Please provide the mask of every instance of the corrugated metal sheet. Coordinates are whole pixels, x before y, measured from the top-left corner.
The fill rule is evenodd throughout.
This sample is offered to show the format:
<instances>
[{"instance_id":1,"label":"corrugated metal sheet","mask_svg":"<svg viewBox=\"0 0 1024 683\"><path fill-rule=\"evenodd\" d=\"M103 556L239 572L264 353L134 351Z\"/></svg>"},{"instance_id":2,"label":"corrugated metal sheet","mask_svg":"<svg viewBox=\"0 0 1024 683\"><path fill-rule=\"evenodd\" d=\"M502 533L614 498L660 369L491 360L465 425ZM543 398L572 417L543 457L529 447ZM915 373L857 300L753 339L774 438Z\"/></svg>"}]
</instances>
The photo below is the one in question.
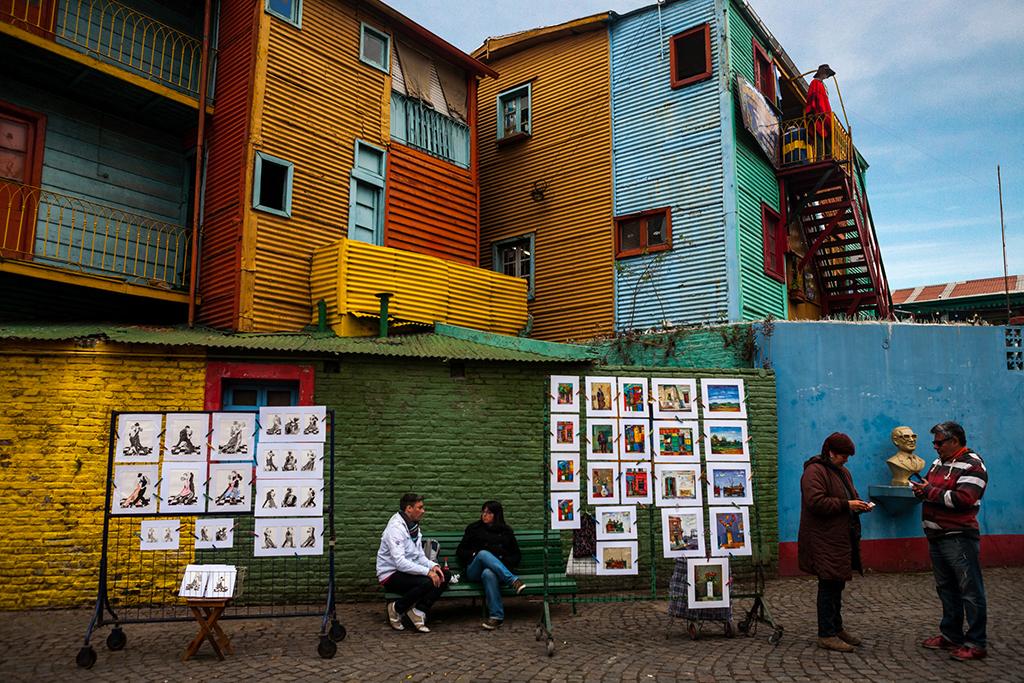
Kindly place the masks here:
<instances>
[{"instance_id":1,"label":"corrugated metal sheet","mask_svg":"<svg viewBox=\"0 0 1024 683\"><path fill-rule=\"evenodd\" d=\"M764 275L764 247L761 214L762 201L779 212L779 186L772 165L764 158L763 153L744 128L733 91L733 95L730 99L736 109L733 117L736 155L736 171L740 299L740 315L742 319L761 319L770 315L783 320L787 317L786 285ZM753 29L743 12L731 5L729 47L732 70L754 83L753 48ZM768 40L759 36L758 42L768 50Z\"/></svg>"},{"instance_id":2,"label":"corrugated metal sheet","mask_svg":"<svg viewBox=\"0 0 1024 683\"><path fill-rule=\"evenodd\" d=\"M471 171L401 144L391 144L387 172L388 194L386 212L385 245L392 247L430 255L475 266L478 262L477 244L479 215L476 191Z\"/></svg>"},{"instance_id":3,"label":"corrugated metal sheet","mask_svg":"<svg viewBox=\"0 0 1024 683\"><path fill-rule=\"evenodd\" d=\"M256 3L228 2L220 4L218 47L217 53L215 113L210 122L207 138L207 162L199 288L203 303L199 310L199 320L208 325L225 328L236 328L238 320L242 223L245 215L247 139L250 114L250 91L255 58L255 45L260 8Z\"/></svg>"},{"instance_id":4,"label":"corrugated metal sheet","mask_svg":"<svg viewBox=\"0 0 1024 683\"><path fill-rule=\"evenodd\" d=\"M722 136L720 114L721 63L714 0L691 0L638 11L611 25L611 42L615 215L624 215L644 210L671 206L673 250L619 261L615 280L617 329L651 327L668 320L673 324L714 321L727 313L728 275L726 261ZM710 21L713 78L674 90L670 86L669 38L677 33Z\"/></svg>"},{"instance_id":5,"label":"corrugated metal sheet","mask_svg":"<svg viewBox=\"0 0 1024 683\"><path fill-rule=\"evenodd\" d=\"M379 312L380 303L376 293L391 292L389 314L398 320L429 324L441 322L504 334L515 334L525 326L527 319L526 299L528 286L524 280L425 255L344 239L338 243L319 248L314 254L311 281L311 305L324 298L328 305L328 317L331 325L339 325L344 314L374 315Z\"/></svg>"},{"instance_id":6,"label":"corrugated metal sheet","mask_svg":"<svg viewBox=\"0 0 1024 683\"><path fill-rule=\"evenodd\" d=\"M535 296L529 307L534 319L531 335L541 339L584 339L611 332L613 325L613 256L612 227L609 53L607 29L602 28L577 35L558 36L490 63L500 74L499 80L483 79L479 86L480 114L478 132L481 197L481 266L492 269L492 243L505 239L535 233ZM532 79L532 138L500 147L496 143L496 97L499 92ZM530 197L535 183L546 184L543 201L535 201Z\"/></svg>"}]
</instances>

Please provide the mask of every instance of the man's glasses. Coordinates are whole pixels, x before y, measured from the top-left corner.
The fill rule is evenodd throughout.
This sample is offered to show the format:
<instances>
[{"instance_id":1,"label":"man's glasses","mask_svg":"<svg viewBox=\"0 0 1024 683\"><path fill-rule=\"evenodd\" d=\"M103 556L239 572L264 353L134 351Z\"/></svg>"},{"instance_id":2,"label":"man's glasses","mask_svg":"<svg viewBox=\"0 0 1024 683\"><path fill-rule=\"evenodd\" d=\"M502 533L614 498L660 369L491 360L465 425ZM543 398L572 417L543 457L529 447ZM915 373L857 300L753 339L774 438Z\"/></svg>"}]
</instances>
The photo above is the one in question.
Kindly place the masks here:
<instances>
[{"instance_id":1,"label":"man's glasses","mask_svg":"<svg viewBox=\"0 0 1024 683\"><path fill-rule=\"evenodd\" d=\"M951 440L952 437L946 437L948 438L937 440L933 440L932 442L933 446L937 447L942 445L946 442L950 440Z\"/></svg>"}]
</instances>

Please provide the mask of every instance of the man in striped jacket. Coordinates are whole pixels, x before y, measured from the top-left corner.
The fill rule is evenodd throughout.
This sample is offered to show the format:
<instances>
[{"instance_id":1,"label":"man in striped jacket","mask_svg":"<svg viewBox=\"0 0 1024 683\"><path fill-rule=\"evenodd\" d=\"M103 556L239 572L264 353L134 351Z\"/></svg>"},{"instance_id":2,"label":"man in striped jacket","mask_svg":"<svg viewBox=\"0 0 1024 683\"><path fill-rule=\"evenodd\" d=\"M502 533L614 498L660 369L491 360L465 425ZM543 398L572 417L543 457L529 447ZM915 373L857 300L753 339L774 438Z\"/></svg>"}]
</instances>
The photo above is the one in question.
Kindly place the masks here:
<instances>
[{"instance_id":1,"label":"man in striped jacket","mask_svg":"<svg viewBox=\"0 0 1024 683\"><path fill-rule=\"evenodd\" d=\"M979 559L980 537L977 515L987 483L987 472L982 458L966 446L966 437L963 428L955 422L942 422L930 430L934 436L933 445L939 457L932 464L923 482L911 482L915 495L923 501L922 509L923 527L928 540L937 591L942 604L943 615L940 624L940 634L925 640L922 644L925 648L949 650L952 658L962 661L981 659L986 656L986 598ZM968 629L964 633L965 612Z\"/></svg>"}]
</instances>

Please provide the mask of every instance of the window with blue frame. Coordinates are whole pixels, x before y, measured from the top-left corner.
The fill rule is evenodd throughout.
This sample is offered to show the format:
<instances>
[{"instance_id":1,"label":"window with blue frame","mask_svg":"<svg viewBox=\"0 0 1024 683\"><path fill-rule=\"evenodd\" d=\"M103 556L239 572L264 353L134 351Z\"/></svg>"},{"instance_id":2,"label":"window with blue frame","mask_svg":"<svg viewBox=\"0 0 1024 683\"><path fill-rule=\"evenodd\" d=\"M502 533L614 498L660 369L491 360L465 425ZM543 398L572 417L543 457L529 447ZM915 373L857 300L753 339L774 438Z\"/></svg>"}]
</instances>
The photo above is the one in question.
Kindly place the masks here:
<instances>
[{"instance_id":1,"label":"window with blue frame","mask_svg":"<svg viewBox=\"0 0 1024 683\"><path fill-rule=\"evenodd\" d=\"M265 406L289 406L296 405L298 400L298 383L292 382L262 382L240 381L227 381L224 386L222 405L222 410L254 411Z\"/></svg>"},{"instance_id":2,"label":"window with blue frame","mask_svg":"<svg viewBox=\"0 0 1024 683\"><path fill-rule=\"evenodd\" d=\"M516 138L531 135L531 106L532 84L528 83L505 91L497 96L498 139L503 140Z\"/></svg>"},{"instance_id":3,"label":"window with blue frame","mask_svg":"<svg viewBox=\"0 0 1024 683\"><path fill-rule=\"evenodd\" d=\"M528 297L532 298L534 294L534 233L523 236L495 242L492 246L492 261L494 270L509 276L523 278L528 282Z\"/></svg>"},{"instance_id":4,"label":"window with blue frame","mask_svg":"<svg viewBox=\"0 0 1024 683\"><path fill-rule=\"evenodd\" d=\"M364 23L361 26L360 49L360 60L369 65L386 73L390 71L390 36Z\"/></svg>"},{"instance_id":5,"label":"window with blue frame","mask_svg":"<svg viewBox=\"0 0 1024 683\"><path fill-rule=\"evenodd\" d=\"M350 185L350 204L348 238L377 245L383 245L384 202L385 192L386 151L357 139L355 146L355 156Z\"/></svg>"},{"instance_id":6,"label":"window with blue frame","mask_svg":"<svg viewBox=\"0 0 1024 683\"><path fill-rule=\"evenodd\" d=\"M294 164L261 152L256 152L254 168L253 207L259 210L289 218L291 214L292 187L294 175Z\"/></svg>"},{"instance_id":7,"label":"window with blue frame","mask_svg":"<svg viewBox=\"0 0 1024 683\"><path fill-rule=\"evenodd\" d=\"M301 0L265 0L265 8L266 12L296 26L301 29Z\"/></svg>"}]
</instances>

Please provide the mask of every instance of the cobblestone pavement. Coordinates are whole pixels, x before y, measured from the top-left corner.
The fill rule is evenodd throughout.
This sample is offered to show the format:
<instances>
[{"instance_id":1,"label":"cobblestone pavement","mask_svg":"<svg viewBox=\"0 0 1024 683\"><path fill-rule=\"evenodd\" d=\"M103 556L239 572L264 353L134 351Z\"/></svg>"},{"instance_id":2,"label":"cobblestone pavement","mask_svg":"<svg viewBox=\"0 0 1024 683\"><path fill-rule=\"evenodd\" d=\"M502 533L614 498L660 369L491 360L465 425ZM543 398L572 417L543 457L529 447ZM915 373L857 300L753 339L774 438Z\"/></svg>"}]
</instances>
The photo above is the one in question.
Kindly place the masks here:
<instances>
[{"instance_id":1,"label":"cobblestone pavement","mask_svg":"<svg viewBox=\"0 0 1024 683\"><path fill-rule=\"evenodd\" d=\"M854 655L828 652L815 648L815 580L806 577L770 581L767 593L769 608L786 631L777 647L768 643L769 628L763 624L753 637L724 638L722 625L706 623L696 642L687 637L685 622L667 617L665 602L599 603L581 605L575 618L566 604L552 608L557 651L550 659L534 635L542 605L535 599L509 599L505 626L493 633L479 629L479 610L460 600L439 603L432 618L433 633L394 632L387 626L382 603L342 604L338 616L349 632L333 659L320 659L316 653L319 618L225 621L236 654L219 663L207 646L192 660L182 663L179 656L196 629L189 623L126 625L127 648L113 653L103 645L109 629L101 629L92 637L99 658L91 670L78 669L74 663L90 614L87 610L36 611L5 614L0 623L0 681L228 681L249 680L416 681L824 681L1024 681L1024 601L1018 592L1024 581L1024 568L986 570L989 607L989 659L960 664L943 652L924 650L917 643L937 632L939 606L930 574L874 575L855 579L847 590L844 611L848 628L864 637L865 643Z\"/></svg>"}]
</instances>

